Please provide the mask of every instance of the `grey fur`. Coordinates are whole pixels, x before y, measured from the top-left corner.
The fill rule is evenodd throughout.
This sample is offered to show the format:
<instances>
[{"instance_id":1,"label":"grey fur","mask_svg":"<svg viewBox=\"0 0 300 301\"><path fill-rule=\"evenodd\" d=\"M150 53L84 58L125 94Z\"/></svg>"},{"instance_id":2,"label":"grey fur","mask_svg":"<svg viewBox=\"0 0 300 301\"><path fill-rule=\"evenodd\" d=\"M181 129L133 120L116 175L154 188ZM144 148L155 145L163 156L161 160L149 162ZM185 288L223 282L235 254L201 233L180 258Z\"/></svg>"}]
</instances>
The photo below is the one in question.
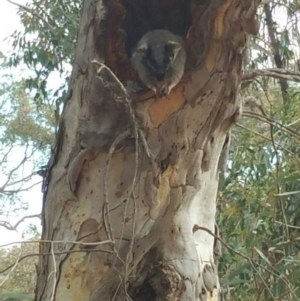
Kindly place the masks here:
<instances>
[{"instance_id":1,"label":"grey fur","mask_svg":"<svg viewBox=\"0 0 300 301\"><path fill-rule=\"evenodd\" d=\"M182 39L176 35L167 30L156 30L147 32L141 39L132 54L132 64L134 69L135 69L144 85L151 89L160 97L169 94L172 88L177 85L183 75L184 71L186 56Z\"/></svg>"}]
</instances>

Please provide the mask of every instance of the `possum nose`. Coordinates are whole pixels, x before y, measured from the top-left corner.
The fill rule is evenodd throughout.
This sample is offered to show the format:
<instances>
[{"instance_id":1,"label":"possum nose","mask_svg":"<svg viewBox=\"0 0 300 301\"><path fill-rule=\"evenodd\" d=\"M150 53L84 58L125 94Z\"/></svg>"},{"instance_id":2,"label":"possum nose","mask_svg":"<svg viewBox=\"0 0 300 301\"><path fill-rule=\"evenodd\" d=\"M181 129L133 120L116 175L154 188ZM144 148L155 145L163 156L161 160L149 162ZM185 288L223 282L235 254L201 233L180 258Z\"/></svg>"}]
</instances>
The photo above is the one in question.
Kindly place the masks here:
<instances>
[{"instance_id":1,"label":"possum nose","mask_svg":"<svg viewBox=\"0 0 300 301\"><path fill-rule=\"evenodd\" d=\"M162 81L164 79L165 73L164 72L160 72L156 74L156 78L158 81Z\"/></svg>"}]
</instances>

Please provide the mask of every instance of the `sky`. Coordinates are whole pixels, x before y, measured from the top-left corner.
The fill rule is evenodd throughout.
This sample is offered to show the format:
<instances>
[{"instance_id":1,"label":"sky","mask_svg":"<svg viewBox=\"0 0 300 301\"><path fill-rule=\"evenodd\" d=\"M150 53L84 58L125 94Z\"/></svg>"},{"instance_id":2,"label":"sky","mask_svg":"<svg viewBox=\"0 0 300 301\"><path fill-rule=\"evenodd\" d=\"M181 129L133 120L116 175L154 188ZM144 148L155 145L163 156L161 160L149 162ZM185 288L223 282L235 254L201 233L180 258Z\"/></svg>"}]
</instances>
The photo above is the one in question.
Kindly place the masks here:
<instances>
[{"instance_id":1,"label":"sky","mask_svg":"<svg viewBox=\"0 0 300 301\"><path fill-rule=\"evenodd\" d=\"M16 29L21 28L21 26L19 22L19 19L16 13L17 11L17 6L14 5L10 3L6 0L0 0L0 50L4 52L8 52L9 48L8 44L3 40L8 36ZM14 2L25 5L28 0L14 0Z\"/></svg>"},{"instance_id":2,"label":"sky","mask_svg":"<svg viewBox=\"0 0 300 301\"><path fill-rule=\"evenodd\" d=\"M10 47L7 41L4 41L14 30L22 28L17 13L17 6L10 3L6 0L0 0L0 50L5 54L9 53ZM11 220L12 224L15 224L22 216L26 215L39 214L41 210L42 198L41 188L39 185L27 192L22 193L22 200L28 202L29 206L28 211L22 213L17 216L13 216ZM33 219L27 220L21 224L18 228L19 232L11 231L7 230L0 226L0 246L7 243L24 240L21 235L24 230L29 223L33 223L40 229L40 220L37 218ZM30 1L28 0L14 0L14 2L24 5ZM0 220L6 219L0 216Z\"/></svg>"}]
</instances>

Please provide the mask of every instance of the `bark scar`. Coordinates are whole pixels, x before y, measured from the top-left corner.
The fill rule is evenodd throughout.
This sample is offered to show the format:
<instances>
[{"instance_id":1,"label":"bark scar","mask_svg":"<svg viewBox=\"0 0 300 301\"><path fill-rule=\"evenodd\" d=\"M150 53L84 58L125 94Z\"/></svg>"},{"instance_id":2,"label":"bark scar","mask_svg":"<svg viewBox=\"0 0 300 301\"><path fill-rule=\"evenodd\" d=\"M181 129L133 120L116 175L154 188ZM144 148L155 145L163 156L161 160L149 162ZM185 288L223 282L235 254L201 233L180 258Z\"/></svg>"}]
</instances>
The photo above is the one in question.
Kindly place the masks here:
<instances>
[{"instance_id":1,"label":"bark scar","mask_svg":"<svg viewBox=\"0 0 300 301\"><path fill-rule=\"evenodd\" d=\"M85 149L80 151L76 157L70 162L69 167L67 173L67 182L69 185L71 192L75 193L77 186L77 182L82 169L83 164L87 161L91 161L95 156L95 155L94 151L87 149Z\"/></svg>"}]
</instances>

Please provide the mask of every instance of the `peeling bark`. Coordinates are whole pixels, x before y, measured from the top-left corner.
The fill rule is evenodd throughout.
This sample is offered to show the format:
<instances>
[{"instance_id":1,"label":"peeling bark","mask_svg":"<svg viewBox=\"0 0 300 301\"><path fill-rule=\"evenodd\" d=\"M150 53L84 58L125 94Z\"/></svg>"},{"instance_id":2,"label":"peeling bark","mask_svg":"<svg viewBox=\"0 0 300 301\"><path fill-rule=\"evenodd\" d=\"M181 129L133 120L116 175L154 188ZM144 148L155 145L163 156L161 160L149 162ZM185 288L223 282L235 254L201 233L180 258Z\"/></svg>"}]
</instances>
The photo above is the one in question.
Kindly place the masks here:
<instances>
[{"instance_id":1,"label":"peeling bark","mask_svg":"<svg viewBox=\"0 0 300 301\"><path fill-rule=\"evenodd\" d=\"M238 96L244 47L246 42L244 20L254 16L259 1L209 1L163 0L157 1L85 0L81 19L76 56L71 82L72 96L67 100L63 114L55 153L52 158L45 188L43 216L43 239L54 243L41 243L41 252L54 254L40 258L36 300L122 300L129 297L133 300L217 300L221 294L216 264L222 250L213 235L194 226L204 227L219 235L215 222L216 198L218 187L218 163L227 134L238 118L241 110ZM123 86L130 80L134 81L136 77L130 65L130 47L142 34L155 26L165 27L185 37L188 56L185 76L168 97L156 99L149 90L135 95L130 101ZM99 73L98 67L92 64L93 59L104 64L115 74L122 83L118 82L111 72L105 68ZM71 250L82 251L68 254L59 252Z\"/></svg>"}]
</instances>

